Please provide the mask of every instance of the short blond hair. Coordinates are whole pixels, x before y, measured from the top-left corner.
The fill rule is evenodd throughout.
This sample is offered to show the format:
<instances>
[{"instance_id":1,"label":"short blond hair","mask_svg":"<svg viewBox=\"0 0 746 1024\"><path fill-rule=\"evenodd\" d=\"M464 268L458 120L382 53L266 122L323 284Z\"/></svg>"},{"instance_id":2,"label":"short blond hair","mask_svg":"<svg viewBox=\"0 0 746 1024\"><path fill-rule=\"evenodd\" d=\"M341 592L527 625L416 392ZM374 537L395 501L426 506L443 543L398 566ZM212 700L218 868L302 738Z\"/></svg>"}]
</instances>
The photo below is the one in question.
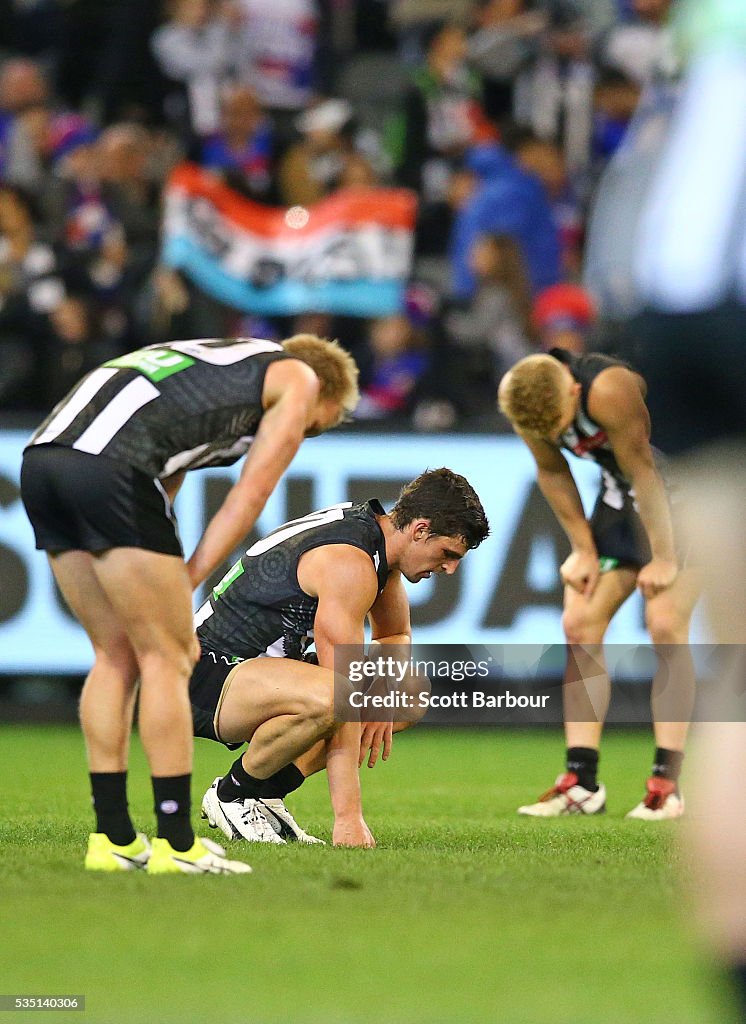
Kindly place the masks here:
<instances>
[{"instance_id":1,"label":"short blond hair","mask_svg":"<svg viewBox=\"0 0 746 1024\"><path fill-rule=\"evenodd\" d=\"M500 409L519 432L540 437L554 436L560 428L562 417L562 387L564 375L561 363L551 355L535 354L524 358L514 365L500 384L498 399Z\"/></svg>"},{"instance_id":2,"label":"short blond hair","mask_svg":"<svg viewBox=\"0 0 746 1024\"><path fill-rule=\"evenodd\" d=\"M335 340L322 339L312 334L297 334L281 342L282 346L287 353L309 365L318 378L321 384L320 398L339 402L343 411L343 418L350 415L356 407L360 398L358 381L359 369L353 357Z\"/></svg>"}]
</instances>

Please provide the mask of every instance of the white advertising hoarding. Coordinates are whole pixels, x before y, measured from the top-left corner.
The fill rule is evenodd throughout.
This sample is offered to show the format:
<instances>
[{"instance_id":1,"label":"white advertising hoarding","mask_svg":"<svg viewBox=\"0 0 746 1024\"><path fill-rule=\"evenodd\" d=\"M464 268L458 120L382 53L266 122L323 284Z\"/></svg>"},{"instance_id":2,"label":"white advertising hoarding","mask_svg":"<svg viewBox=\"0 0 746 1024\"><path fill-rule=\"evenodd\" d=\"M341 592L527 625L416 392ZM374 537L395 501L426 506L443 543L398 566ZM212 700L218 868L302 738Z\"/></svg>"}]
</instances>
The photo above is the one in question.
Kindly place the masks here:
<instances>
[{"instance_id":1,"label":"white advertising hoarding","mask_svg":"<svg viewBox=\"0 0 746 1024\"><path fill-rule=\"evenodd\" d=\"M533 460L521 442L512 436L367 434L337 433L306 441L260 517L256 534L263 535L287 520L341 501L379 497L388 509L402 485L426 469L445 465L466 476L480 495L491 523L491 535L477 550L469 553L454 577L434 577L409 588L415 638L421 644L561 644L559 565L566 552L565 539L535 485ZM33 535L17 491L20 463L26 432L0 431L0 673L85 673L92 659L88 641L59 598L43 554L34 550ZM176 504L184 550L191 552L204 525L237 475L239 466L189 473ZM647 643L639 597L633 597L615 618L607 640L620 644ZM592 464L571 460L587 510L595 498L597 471Z\"/></svg>"}]
</instances>

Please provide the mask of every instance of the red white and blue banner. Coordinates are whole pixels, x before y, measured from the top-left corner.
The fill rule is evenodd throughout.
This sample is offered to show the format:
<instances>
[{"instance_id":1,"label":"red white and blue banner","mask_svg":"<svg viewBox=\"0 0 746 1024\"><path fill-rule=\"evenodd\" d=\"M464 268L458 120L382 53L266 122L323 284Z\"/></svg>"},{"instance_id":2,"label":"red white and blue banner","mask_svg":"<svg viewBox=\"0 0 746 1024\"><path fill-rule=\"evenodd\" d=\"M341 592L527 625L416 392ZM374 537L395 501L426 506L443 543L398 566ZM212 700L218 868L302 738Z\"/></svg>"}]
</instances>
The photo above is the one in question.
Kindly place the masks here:
<instances>
[{"instance_id":1,"label":"red white and blue banner","mask_svg":"<svg viewBox=\"0 0 746 1024\"><path fill-rule=\"evenodd\" d=\"M215 175L191 164L182 164L171 173L165 192L162 259L167 265L182 271L194 284L218 300L241 311L261 315L287 315L312 311L364 317L398 313L411 265L417 196L408 190L381 188L343 190L310 207L272 208L248 200L221 182Z\"/></svg>"}]
</instances>

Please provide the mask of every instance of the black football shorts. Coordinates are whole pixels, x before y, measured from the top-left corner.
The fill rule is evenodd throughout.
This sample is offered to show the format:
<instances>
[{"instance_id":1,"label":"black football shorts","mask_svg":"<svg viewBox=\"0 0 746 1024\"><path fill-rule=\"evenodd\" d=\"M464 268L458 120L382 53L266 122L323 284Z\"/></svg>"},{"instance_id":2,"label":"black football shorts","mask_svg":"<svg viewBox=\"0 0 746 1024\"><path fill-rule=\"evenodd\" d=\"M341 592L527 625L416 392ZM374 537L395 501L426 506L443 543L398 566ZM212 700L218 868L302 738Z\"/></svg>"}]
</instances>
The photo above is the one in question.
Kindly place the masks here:
<instances>
[{"instance_id":1,"label":"black football shorts","mask_svg":"<svg viewBox=\"0 0 746 1024\"><path fill-rule=\"evenodd\" d=\"M161 484L136 468L100 455L94 455L59 445L47 444L28 447L24 453L21 474L21 496L35 534L36 548L52 553L79 550L98 552L121 547L134 547L169 555L182 556L182 550L170 502Z\"/></svg>"},{"instance_id":2,"label":"black football shorts","mask_svg":"<svg viewBox=\"0 0 746 1024\"><path fill-rule=\"evenodd\" d=\"M618 568L640 569L651 560L652 554L647 534L639 515L635 508L633 499L627 492L623 492L623 504L621 508L615 508L604 501L603 487L596 501L589 521L593 537L599 557L602 572ZM674 536L678 566L683 569L687 564L687 552L679 537Z\"/></svg>"},{"instance_id":3,"label":"black football shorts","mask_svg":"<svg viewBox=\"0 0 746 1024\"><path fill-rule=\"evenodd\" d=\"M624 503L621 509L614 508L604 501L603 488L596 501L589 521L602 569L623 568L639 569L651 559L651 552L646 533L638 514L634 509L632 497L624 493Z\"/></svg>"},{"instance_id":4,"label":"black football shorts","mask_svg":"<svg viewBox=\"0 0 746 1024\"><path fill-rule=\"evenodd\" d=\"M192 711L193 733L197 737L210 739L222 743L230 749L237 749L243 743L230 743L221 739L217 732L215 724L222 700L229 684L228 678L240 662L236 662L228 656L204 651L193 670L189 686L189 692Z\"/></svg>"}]
</instances>

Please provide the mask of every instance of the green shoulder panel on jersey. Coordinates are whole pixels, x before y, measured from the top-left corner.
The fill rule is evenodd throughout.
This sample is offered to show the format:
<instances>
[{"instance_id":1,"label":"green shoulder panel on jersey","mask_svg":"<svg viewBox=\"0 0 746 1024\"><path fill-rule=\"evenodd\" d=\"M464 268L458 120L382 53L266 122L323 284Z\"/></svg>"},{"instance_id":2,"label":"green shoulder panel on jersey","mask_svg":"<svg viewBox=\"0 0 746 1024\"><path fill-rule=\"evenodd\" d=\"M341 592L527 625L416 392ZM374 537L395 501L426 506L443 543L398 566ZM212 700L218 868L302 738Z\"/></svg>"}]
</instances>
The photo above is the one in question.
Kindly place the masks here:
<instances>
[{"instance_id":1,"label":"green shoulder panel on jersey","mask_svg":"<svg viewBox=\"0 0 746 1024\"><path fill-rule=\"evenodd\" d=\"M150 348L135 351L108 361L104 365L108 367L136 369L153 382L158 382L193 365L196 361L189 356L167 349Z\"/></svg>"}]
</instances>

